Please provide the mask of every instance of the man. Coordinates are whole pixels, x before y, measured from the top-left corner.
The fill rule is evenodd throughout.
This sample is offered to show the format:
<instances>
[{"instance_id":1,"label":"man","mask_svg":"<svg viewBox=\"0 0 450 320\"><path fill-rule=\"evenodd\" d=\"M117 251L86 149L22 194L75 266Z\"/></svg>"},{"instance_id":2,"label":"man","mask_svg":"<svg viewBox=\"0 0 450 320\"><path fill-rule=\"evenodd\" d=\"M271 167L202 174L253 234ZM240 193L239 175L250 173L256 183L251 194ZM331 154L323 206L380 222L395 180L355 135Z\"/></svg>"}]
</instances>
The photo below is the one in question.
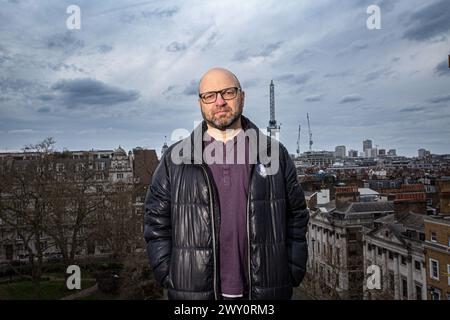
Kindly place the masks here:
<instances>
[{"instance_id":1,"label":"man","mask_svg":"<svg viewBox=\"0 0 450 320\"><path fill-rule=\"evenodd\" d=\"M293 287L298 286L304 277L307 258L306 232L309 215L303 192L297 180L296 169L285 147L260 132L252 122L242 115L245 95L236 76L228 70L215 68L208 71L199 82L199 105L204 120L189 137L171 146L164 154L155 172L145 200L145 237L149 259L156 279L168 292L168 299L291 299ZM252 136L248 132L258 133Z\"/></svg>"}]
</instances>

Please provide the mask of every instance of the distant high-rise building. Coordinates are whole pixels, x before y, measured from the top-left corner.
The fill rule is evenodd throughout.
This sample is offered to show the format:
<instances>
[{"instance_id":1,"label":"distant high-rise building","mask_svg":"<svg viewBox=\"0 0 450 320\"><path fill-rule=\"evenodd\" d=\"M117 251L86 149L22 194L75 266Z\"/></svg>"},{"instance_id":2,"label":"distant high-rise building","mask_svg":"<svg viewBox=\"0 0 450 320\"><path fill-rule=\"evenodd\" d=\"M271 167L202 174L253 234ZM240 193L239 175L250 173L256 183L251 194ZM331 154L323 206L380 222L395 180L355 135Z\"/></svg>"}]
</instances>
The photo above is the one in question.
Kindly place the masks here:
<instances>
[{"instance_id":1,"label":"distant high-rise building","mask_svg":"<svg viewBox=\"0 0 450 320\"><path fill-rule=\"evenodd\" d=\"M378 151L378 155L381 156L385 156L386 154L386 149L379 149Z\"/></svg>"},{"instance_id":2,"label":"distant high-rise building","mask_svg":"<svg viewBox=\"0 0 450 320\"><path fill-rule=\"evenodd\" d=\"M352 150L352 149L348 151L348 157L353 158L357 158L358 156L358 151L356 150Z\"/></svg>"},{"instance_id":3,"label":"distant high-rise building","mask_svg":"<svg viewBox=\"0 0 450 320\"><path fill-rule=\"evenodd\" d=\"M346 147L342 145L343 146L336 146L335 149L335 157L337 158L341 158L341 159L345 158L346 151Z\"/></svg>"},{"instance_id":4,"label":"distant high-rise building","mask_svg":"<svg viewBox=\"0 0 450 320\"><path fill-rule=\"evenodd\" d=\"M389 149L388 154L390 156L396 156L397 154L396 153L396 149Z\"/></svg>"},{"instance_id":5,"label":"distant high-rise building","mask_svg":"<svg viewBox=\"0 0 450 320\"><path fill-rule=\"evenodd\" d=\"M372 149L372 140L366 139L368 140L364 140L363 143L363 152L364 152L368 149Z\"/></svg>"},{"instance_id":6,"label":"distant high-rise building","mask_svg":"<svg viewBox=\"0 0 450 320\"><path fill-rule=\"evenodd\" d=\"M377 157L378 155L378 149L376 148L375 148L371 149L371 151L370 156L373 157Z\"/></svg>"},{"instance_id":7,"label":"distant high-rise building","mask_svg":"<svg viewBox=\"0 0 450 320\"><path fill-rule=\"evenodd\" d=\"M418 150L418 157L422 159L423 158L425 158L427 150L426 150L422 148Z\"/></svg>"}]
</instances>

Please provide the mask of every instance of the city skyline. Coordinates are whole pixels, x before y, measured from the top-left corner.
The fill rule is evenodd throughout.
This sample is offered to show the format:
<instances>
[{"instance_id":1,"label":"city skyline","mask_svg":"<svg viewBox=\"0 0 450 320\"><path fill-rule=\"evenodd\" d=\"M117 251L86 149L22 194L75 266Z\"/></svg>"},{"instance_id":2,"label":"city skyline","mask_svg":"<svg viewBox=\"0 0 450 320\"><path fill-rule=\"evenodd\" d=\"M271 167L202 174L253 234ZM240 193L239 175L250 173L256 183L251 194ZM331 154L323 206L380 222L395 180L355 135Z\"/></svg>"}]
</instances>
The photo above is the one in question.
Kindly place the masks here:
<instances>
[{"instance_id":1,"label":"city skyline","mask_svg":"<svg viewBox=\"0 0 450 320\"><path fill-rule=\"evenodd\" d=\"M231 70L238 76L246 93L245 114L264 131L269 120L269 86L272 79L275 85L276 121L281 124L280 139L291 153L295 153L299 125L307 129L306 114L310 116L314 150L332 150L340 144L360 152L363 140L368 138L385 150L396 149L398 155L416 156L418 149L425 148L435 154L450 154L450 108L448 55L450 51L450 8L445 0L423 1L391 1L379 0L335 2L331 1L278 2L269 0L263 4L257 1L216 3L197 2L193 5L180 1L154 1L142 2L129 0L118 3L78 1L81 12L81 30L68 30L66 9L72 3L64 1L40 4L29 1L6 1L0 14L0 93L0 149L17 150L51 136L55 138L59 149L81 150L116 148L119 144L128 150L138 146L160 150L167 135L167 144L172 144L170 137L177 127L192 131L195 122L201 120L197 99L197 83L202 74L211 67L220 65ZM371 30L366 26L368 6L379 5L381 14L381 30ZM302 129L300 151L309 150L307 130Z\"/></svg>"}]
</instances>

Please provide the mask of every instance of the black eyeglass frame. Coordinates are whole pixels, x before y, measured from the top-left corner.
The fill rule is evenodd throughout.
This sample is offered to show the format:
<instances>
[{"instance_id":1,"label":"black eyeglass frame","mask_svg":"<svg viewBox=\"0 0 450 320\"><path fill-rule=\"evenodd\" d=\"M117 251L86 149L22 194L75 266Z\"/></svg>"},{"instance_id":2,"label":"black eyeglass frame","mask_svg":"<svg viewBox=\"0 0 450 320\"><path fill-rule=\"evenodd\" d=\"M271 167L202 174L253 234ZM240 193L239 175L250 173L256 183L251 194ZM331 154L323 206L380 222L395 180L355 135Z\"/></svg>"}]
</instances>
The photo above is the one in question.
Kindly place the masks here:
<instances>
[{"instance_id":1,"label":"black eyeglass frame","mask_svg":"<svg viewBox=\"0 0 450 320\"><path fill-rule=\"evenodd\" d=\"M217 98L217 94L220 93L222 98L223 99L229 101L227 100L232 100L236 98L238 93L238 92L242 90L240 87L230 87L217 91L210 91L202 93L199 93L199 97L202 101L202 102L206 104L210 104L216 102ZM227 98L229 99L224 98L223 93L226 93L224 92L230 89L235 89L236 91L235 96L232 98ZM209 102L205 102L203 96L207 94L210 94L213 93L215 94L215 98L214 101Z\"/></svg>"}]
</instances>

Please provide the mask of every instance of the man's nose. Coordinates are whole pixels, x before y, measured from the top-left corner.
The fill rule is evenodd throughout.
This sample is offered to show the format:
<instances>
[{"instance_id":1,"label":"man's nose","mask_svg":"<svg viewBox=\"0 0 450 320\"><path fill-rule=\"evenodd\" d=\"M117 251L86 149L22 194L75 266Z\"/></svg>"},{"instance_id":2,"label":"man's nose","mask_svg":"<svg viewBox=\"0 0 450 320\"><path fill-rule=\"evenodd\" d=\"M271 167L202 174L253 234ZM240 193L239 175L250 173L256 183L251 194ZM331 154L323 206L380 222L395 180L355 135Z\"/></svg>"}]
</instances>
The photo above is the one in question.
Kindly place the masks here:
<instances>
[{"instance_id":1,"label":"man's nose","mask_svg":"<svg viewBox=\"0 0 450 320\"><path fill-rule=\"evenodd\" d=\"M216 102L216 106L224 106L222 105L226 104L226 100L224 100L220 92L218 92L217 95Z\"/></svg>"}]
</instances>

